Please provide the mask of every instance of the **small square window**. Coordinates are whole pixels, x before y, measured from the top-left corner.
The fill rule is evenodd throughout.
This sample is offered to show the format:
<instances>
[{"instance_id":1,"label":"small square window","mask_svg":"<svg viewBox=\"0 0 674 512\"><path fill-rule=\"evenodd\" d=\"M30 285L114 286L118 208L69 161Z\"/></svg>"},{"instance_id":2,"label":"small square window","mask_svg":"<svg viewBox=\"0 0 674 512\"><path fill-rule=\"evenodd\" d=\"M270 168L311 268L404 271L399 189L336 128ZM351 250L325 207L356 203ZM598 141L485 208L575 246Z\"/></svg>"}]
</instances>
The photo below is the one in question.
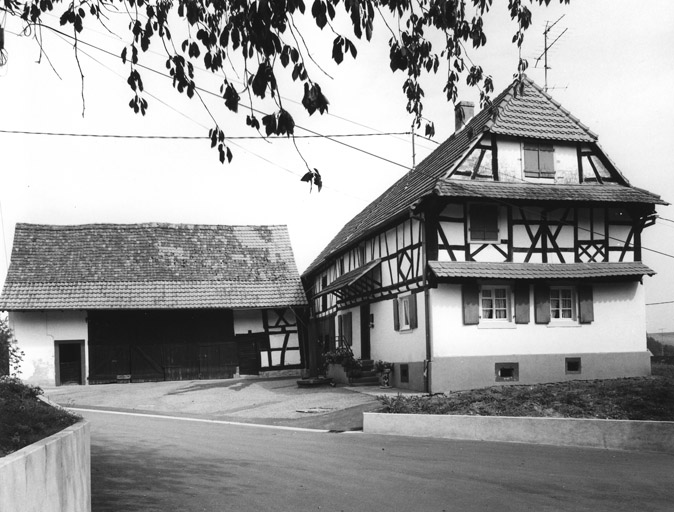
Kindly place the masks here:
<instances>
[{"instance_id":1,"label":"small square window","mask_svg":"<svg viewBox=\"0 0 674 512\"><path fill-rule=\"evenodd\" d=\"M581 358L573 358L565 358L565 374L581 374Z\"/></svg>"},{"instance_id":2,"label":"small square window","mask_svg":"<svg viewBox=\"0 0 674 512\"><path fill-rule=\"evenodd\" d=\"M496 382L515 382L519 381L519 363L513 362L509 363L495 363L495 378Z\"/></svg>"}]
</instances>

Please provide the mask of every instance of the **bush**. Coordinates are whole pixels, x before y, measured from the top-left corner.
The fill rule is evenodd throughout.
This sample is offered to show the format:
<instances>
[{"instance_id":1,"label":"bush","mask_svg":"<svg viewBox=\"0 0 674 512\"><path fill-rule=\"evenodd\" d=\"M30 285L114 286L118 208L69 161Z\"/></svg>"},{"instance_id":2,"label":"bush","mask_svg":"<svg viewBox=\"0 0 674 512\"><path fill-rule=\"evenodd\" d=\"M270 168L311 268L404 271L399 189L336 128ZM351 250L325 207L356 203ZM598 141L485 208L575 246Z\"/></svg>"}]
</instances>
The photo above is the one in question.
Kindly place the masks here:
<instances>
[{"instance_id":1,"label":"bush","mask_svg":"<svg viewBox=\"0 0 674 512\"><path fill-rule=\"evenodd\" d=\"M17 377L0 377L0 432L0 458L58 432L79 421L79 417L65 410L50 406L38 398L44 393L40 387L23 384Z\"/></svg>"},{"instance_id":2,"label":"bush","mask_svg":"<svg viewBox=\"0 0 674 512\"><path fill-rule=\"evenodd\" d=\"M13 332L9 326L6 318L0 316L0 376L9 375L16 377L19 373L21 361L23 360L24 353L19 348L14 337Z\"/></svg>"}]
</instances>

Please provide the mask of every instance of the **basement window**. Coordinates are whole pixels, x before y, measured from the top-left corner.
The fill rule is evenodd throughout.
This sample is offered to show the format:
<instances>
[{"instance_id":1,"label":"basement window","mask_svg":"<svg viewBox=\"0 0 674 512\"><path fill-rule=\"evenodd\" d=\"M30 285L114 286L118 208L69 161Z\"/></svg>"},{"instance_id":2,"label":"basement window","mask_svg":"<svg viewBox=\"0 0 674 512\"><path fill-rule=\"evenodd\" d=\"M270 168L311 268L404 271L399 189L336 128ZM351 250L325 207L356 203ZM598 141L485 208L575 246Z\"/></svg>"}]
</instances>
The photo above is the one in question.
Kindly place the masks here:
<instances>
[{"instance_id":1,"label":"basement window","mask_svg":"<svg viewBox=\"0 0 674 512\"><path fill-rule=\"evenodd\" d=\"M565 358L565 374L581 374L581 358L577 357L573 357L571 358Z\"/></svg>"},{"instance_id":2,"label":"basement window","mask_svg":"<svg viewBox=\"0 0 674 512\"><path fill-rule=\"evenodd\" d=\"M519 363L513 362L509 362L505 363L495 363L495 382L515 382L519 381Z\"/></svg>"}]
</instances>

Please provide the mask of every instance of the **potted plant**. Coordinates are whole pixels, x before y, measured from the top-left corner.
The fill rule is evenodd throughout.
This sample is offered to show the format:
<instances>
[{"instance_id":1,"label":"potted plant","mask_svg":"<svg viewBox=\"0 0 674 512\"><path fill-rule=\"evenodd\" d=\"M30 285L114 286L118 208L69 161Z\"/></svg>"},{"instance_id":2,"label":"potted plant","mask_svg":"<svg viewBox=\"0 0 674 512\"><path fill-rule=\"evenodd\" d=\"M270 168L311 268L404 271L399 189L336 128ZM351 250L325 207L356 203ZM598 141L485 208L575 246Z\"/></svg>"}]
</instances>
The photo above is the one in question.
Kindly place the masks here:
<instances>
[{"instance_id":1,"label":"potted plant","mask_svg":"<svg viewBox=\"0 0 674 512\"><path fill-rule=\"evenodd\" d=\"M380 373L381 387L386 388L391 387L391 374L394 368L394 364L386 361L378 360L375 364L376 371Z\"/></svg>"}]
</instances>

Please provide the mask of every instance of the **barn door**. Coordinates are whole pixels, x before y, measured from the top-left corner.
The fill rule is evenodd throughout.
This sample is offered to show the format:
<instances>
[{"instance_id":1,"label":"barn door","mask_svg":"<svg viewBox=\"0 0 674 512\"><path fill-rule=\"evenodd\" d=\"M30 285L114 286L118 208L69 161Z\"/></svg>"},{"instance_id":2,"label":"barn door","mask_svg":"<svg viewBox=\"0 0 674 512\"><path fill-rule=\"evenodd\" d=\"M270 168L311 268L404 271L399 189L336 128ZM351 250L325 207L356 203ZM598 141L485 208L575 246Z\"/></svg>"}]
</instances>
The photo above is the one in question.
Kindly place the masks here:
<instances>
[{"instance_id":1,"label":"barn door","mask_svg":"<svg viewBox=\"0 0 674 512\"><path fill-rule=\"evenodd\" d=\"M237 343L229 342L231 343L224 343L204 345L200 345L199 349L200 379L217 379L232 378L236 372L237 360Z\"/></svg>"},{"instance_id":2,"label":"barn door","mask_svg":"<svg viewBox=\"0 0 674 512\"><path fill-rule=\"evenodd\" d=\"M265 347L265 340L268 349L268 336L259 333L257 334L250 334L236 335L236 343L239 369L239 373L243 375L258 375L260 370L260 350Z\"/></svg>"}]
</instances>

